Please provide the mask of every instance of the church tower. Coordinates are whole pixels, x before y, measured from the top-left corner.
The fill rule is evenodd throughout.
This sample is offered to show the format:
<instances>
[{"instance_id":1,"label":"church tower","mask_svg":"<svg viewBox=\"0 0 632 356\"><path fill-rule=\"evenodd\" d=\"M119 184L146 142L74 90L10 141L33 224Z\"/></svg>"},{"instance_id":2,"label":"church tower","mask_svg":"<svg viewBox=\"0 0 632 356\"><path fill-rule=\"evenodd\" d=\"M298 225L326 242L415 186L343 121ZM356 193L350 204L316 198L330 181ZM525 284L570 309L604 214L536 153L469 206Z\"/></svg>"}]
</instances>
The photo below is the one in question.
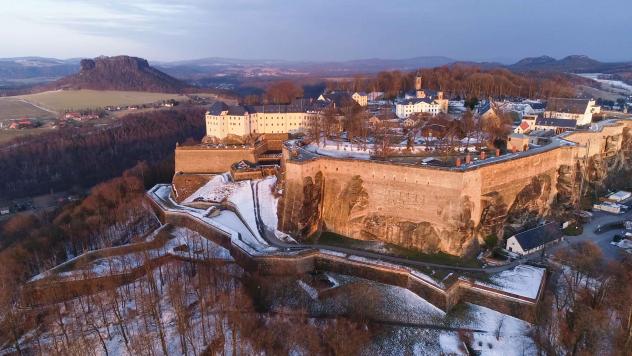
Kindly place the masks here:
<instances>
[{"instance_id":1,"label":"church tower","mask_svg":"<svg viewBox=\"0 0 632 356\"><path fill-rule=\"evenodd\" d=\"M415 78L415 85L416 97L419 98L425 98L425 93L422 88L422 77L420 73L418 71Z\"/></svg>"}]
</instances>

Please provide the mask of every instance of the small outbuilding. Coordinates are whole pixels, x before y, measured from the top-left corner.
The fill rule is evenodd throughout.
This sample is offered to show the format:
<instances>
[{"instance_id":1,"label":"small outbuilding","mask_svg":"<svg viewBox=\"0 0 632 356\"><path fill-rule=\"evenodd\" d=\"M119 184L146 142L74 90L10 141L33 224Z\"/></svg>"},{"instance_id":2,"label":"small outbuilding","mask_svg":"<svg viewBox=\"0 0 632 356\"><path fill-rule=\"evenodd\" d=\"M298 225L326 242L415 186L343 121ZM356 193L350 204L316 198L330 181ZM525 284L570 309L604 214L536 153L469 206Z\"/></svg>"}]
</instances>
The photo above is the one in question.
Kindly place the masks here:
<instances>
[{"instance_id":1,"label":"small outbuilding","mask_svg":"<svg viewBox=\"0 0 632 356\"><path fill-rule=\"evenodd\" d=\"M516 234L510 237L507 241L506 248L508 251L523 255L534 253L544 248L548 244L556 242L562 238L563 234L559 226L556 222L551 222Z\"/></svg>"}]
</instances>

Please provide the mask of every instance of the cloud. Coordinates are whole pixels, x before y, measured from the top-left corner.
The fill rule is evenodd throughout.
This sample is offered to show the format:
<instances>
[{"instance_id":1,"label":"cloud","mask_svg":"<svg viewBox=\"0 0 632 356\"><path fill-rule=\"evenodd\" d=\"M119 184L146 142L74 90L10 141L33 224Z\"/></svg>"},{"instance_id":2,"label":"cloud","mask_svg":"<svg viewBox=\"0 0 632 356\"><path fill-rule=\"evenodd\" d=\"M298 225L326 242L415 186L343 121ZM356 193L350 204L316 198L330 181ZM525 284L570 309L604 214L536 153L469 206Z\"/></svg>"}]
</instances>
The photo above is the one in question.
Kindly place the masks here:
<instances>
[{"instance_id":1,"label":"cloud","mask_svg":"<svg viewBox=\"0 0 632 356\"><path fill-rule=\"evenodd\" d=\"M167 35L174 36L186 34L186 25L179 19L195 11L195 7L191 4L141 0L119 1L89 1L67 0L24 0L22 7L27 11L19 11L18 15L30 22L65 28L78 33L95 36L143 39L148 35Z\"/></svg>"}]
</instances>

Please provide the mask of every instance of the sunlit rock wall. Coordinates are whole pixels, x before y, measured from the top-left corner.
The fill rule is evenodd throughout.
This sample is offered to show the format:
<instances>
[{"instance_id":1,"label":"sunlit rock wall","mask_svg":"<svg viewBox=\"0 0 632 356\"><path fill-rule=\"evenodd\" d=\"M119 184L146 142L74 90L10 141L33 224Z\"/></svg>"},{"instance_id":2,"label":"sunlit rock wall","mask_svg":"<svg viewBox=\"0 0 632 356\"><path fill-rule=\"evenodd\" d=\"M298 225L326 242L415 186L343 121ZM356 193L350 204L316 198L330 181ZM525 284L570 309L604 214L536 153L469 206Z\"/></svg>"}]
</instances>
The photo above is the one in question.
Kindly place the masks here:
<instances>
[{"instance_id":1,"label":"sunlit rock wall","mask_svg":"<svg viewBox=\"0 0 632 356\"><path fill-rule=\"evenodd\" d=\"M581 167L584 157L596 159L621 156L619 166L624 167L631 157L625 154L625 147L632 147L630 122L605 128L600 132L573 133L566 140L579 142L578 146L562 146L528 156L460 171L435 168L397 165L379 162L322 157L304 162L288 160L288 153L284 152L284 193L279 205L279 228L300 238L305 238L320 229L363 240L379 240L427 252L444 252L456 255L463 255L477 251L485 237L493 234L501 237L507 228L518 228L562 211L575 209L582 175L591 178ZM602 167L605 177L611 176L612 168Z\"/></svg>"}]
</instances>

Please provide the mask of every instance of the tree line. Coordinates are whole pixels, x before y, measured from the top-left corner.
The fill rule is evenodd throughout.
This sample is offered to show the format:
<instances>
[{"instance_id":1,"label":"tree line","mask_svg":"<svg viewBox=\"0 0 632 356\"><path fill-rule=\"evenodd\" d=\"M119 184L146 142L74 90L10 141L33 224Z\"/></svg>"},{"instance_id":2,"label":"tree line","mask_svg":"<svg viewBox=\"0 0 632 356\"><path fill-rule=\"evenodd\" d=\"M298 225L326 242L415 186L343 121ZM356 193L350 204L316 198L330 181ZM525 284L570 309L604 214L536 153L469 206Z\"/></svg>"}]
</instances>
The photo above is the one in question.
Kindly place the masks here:
<instances>
[{"instance_id":1,"label":"tree line","mask_svg":"<svg viewBox=\"0 0 632 356\"><path fill-rule=\"evenodd\" d=\"M172 155L177 142L182 142L190 138L198 140L204 136L204 109L188 107L171 110L163 110L127 115L106 128L69 128L36 136L18 138L0 147L0 197L5 199L46 194L52 191L61 191L76 187L90 187L95 184L117 176L140 161L152 163L159 162Z\"/></svg>"},{"instance_id":2,"label":"tree line","mask_svg":"<svg viewBox=\"0 0 632 356\"><path fill-rule=\"evenodd\" d=\"M575 96L573 81L569 75L557 73L545 73L535 72L524 74L515 73L505 69L495 69L485 70L474 66L456 65L424 69L417 72L383 71L374 76L357 76L350 80L343 80L327 81L327 89L332 90L340 90L374 92L384 92L385 98L392 99L415 89L415 78L418 73L422 76L422 88L438 91L443 91L447 97L456 97L464 99L473 98L485 98L492 97L496 98L511 97L537 98L560 97L571 97Z\"/></svg>"},{"instance_id":3,"label":"tree line","mask_svg":"<svg viewBox=\"0 0 632 356\"><path fill-rule=\"evenodd\" d=\"M597 245L589 241L575 244L561 250L556 254L554 267L537 314L536 323L532 331L533 337L541 353L545 355L630 355L632 348L632 286L632 258L624 256L622 260L615 261L606 259Z\"/></svg>"}]
</instances>

